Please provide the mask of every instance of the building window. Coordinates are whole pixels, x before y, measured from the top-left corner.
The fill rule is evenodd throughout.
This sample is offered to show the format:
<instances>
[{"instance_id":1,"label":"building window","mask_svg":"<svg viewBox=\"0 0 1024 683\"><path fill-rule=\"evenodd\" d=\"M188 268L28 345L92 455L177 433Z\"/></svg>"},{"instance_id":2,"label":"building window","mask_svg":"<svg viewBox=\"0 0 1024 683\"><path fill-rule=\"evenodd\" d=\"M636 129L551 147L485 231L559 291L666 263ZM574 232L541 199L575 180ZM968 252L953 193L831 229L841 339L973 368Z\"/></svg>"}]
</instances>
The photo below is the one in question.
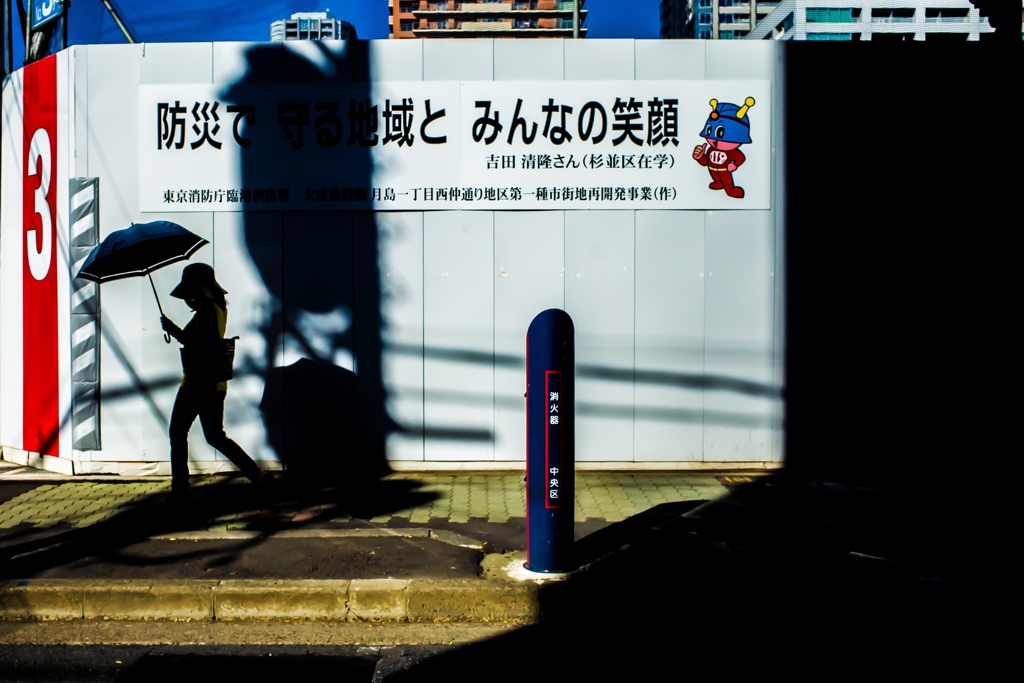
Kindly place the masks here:
<instances>
[{"instance_id":1,"label":"building window","mask_svg":"<svg viewBox=\"0 0 1024 683\"><path fill-rule=\"evenodd\" d=\"M820 32L816 33L807 33L807 40L812 41L848 41L852 40L852 34L848 33Z\"/></svg>"},{"instance_id":2,"label":"building window","mask_svg":"<svg viewBox=\"0 0 1024 683\"><path fill-rule=\"evenodd\" d=\"M711 18L712 20L711 14L707 13L702 13L698 15L698 23L702 25L709 25L712 23Z\"/></svg>"},{"instance_id":3,"label":"building window","mask_svg":"<svg viewBox=\"0 0 1024 683\"><path fill-rule=\"evenodd\" d=\"M795 22L793 13L791 13L784 19L781 25L782 32L790 31L794 26Z\"/></svg>"},{"instance_id":4,"label":"building window","mask_svg":"<svg viewBox=\"0 0 1024 683\"><path fill-rule=\"evenodd\" d=\"M698 0L698 7L705 8L710 8L711 6L711 0Z\"/></svg>"},{"instance_id":5,"label":"building window","mask_svg":"<svg viewBox=\"0 0 1024 683\"><path fill-rule=\"evenodd\" d=\"M436 11L448 11L448 4L447 0L443 0L436 3Z\"/></svg>"},{"instance_id":6,"label":"building window","mask_svg":"<svg viewBox=\"0 0 1024 683\"><path fill-rule=\"evenodd\" d=\"M413 31L416 22L412 21L400 21L400 31Z\"/></svg>"},{"instance_id":7,"label":"building window","mask_svg":"<svg viewBox=\"0 0 1024 683\"><path fill-rule=\"evenodd\" d=\"M722 39L734 39L734 31L720 31L719 38Z\"/></svg>"},{"instance_id":8,"label":"building window","mask_svg":"<svg viewBox=\"0 0 1024 683\"><path fill-rule=\"evenodd\" d=\"M710 30L706 29L699 29L697 32L697 39L710 39Z\"/></svg>"},{"instance_id":9,"label":"building window","mask_svg":"<svg viewBox=\"0 0 1024 683\"><path fill-rule=\"evenodd\" d=\"M445 20L438 20L436 23L436 28L441 29L447 29L448 27L448 22L445 18Z\"/></svg>"},{"instance_id":10,"label":"building window","mask_svg":"<svg viewBox=\"0 0 1024 683\"><path fill-rule=\"evenodd\" d=\"M914 21L915 8L894 8L884 7L872 9L871 14L872 22L889 23L905 23Z\"/></svg>"},{"instance_id":11,"label":"building window","mask_svg":"<svg viewBox=\"0 0 1024 683\"><path fill-rule=\"evenodd\" d=\"M809 23L850 23L854 21L853 12L853 8L806 8L806 21Z\"/></svg>"},{"instance_id":12,"label":"building window","mask_svg":"<svg viewBox=\"0 0 1024 683\"><path fill-rule=\"evenodd\" d=\"M419 2L401 2L399 6L399 11L406 14L411 13L419 9Z\"/></svg>"},{"instance_id":13,"label":"building window","mask_svg":"<svg viewBox=\"0 0 1024 683\"><path fill-rule=\"evenodd\" d=\"M732 24L734 20L732 14L726 14L722 13L719 17L720 24Z\"/></svg>"}]
</instances>

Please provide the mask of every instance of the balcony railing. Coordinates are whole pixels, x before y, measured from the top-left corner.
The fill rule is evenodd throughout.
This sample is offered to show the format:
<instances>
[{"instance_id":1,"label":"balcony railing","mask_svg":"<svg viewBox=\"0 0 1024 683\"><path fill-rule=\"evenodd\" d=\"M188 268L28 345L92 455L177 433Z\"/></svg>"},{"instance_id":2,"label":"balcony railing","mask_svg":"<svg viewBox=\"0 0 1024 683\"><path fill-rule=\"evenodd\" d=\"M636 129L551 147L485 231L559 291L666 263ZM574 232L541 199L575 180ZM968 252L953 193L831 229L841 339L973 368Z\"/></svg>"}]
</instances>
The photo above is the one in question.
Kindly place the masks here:
<instances>
[{"instance_id":1,"label":"balcony railing","mask_svg":"<svg viewBox=\"0 0 1024 683\"><path fill-rule=\"evenodd\" d=\"M965 16L939 16L935 17L926 17L925 19L926 23L966 23L970 21L969 17Z\"/></svg>"},{"instance_id":2,"label":"balcony railing","mask_svg":"<svg viewBox=\"0 0 1024 683\"><path fill-rule=\"evenodd\" d=\"M915 21L914 17L873 17L871 19L872 23L911 23Z\"/></svg>"},{"instance_id":3,"label":"balcony railing","mask_svg":"<svg viewBox=\"0 0 1024 683\"><path fill-rule=\"evenodd\" d=\"M457 11L479 13L498 13L510 11L512 8L512 2L506 3L462 3L456 7Z\"/></svg>"},{"instance_id":4,"label":"balcony railing","mask_svg":"<svg viewBox=\"0 0 1024 683\"><path fill-rule=\"evenodd\" d=\"M475 15L486 13L495 13L504 14L508 16L517 15L544 16L571 16L571 10L555 9L526 9L508 8L501 10L485 10L456 8L445 10L414 10L413 15L427 17L443 15L448 16L464 14ZM587 17L588 9L580 9L580 17ZM504 5L487 3L489 7L501 7ZM475 8L484 5L467 5L463 7L471 7Z\"/></svg>"},{"instance_id":5,"label":"balcony railing","mask_svg":"<svg viewBox=\"0 0 1024 683\"><path fill-rule=\"evenodd\" d=\"M487 22L469 21L463 21L460 26L461 30L478 31L502 31L512 29L512 21Z\"/></svg>"}]
</instances>

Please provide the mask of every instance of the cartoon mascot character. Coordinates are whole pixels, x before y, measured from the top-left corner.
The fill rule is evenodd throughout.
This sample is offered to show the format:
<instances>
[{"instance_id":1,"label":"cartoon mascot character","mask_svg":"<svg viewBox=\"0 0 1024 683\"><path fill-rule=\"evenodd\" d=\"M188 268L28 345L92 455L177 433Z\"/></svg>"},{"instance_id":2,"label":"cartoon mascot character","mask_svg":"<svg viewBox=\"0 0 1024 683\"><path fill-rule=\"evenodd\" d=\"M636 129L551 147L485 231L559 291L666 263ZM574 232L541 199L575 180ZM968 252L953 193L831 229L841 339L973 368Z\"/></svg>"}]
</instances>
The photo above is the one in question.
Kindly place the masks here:
<instances>
[{"instance_id":1,"label":"cartoon mascot character","mask_svg":"<svg viewBox=\"0 0 1024 683\"><path fill-rule=\"evenodd\" d=\"M731 103L720 103L714 99L710 100L711 112L703 130L699 135L707 141L702 145L694 148L693 157L700 164L707 167L713 182L709 183L709 188L715 190L724 190L727 195L734 198L744 198L744 188L734 185L732 174L745 162L745 156L739 149L741 145L751 143L747 111L756 103L752 97L747 97L742 106Z\"/></svg>"}]
</instances>

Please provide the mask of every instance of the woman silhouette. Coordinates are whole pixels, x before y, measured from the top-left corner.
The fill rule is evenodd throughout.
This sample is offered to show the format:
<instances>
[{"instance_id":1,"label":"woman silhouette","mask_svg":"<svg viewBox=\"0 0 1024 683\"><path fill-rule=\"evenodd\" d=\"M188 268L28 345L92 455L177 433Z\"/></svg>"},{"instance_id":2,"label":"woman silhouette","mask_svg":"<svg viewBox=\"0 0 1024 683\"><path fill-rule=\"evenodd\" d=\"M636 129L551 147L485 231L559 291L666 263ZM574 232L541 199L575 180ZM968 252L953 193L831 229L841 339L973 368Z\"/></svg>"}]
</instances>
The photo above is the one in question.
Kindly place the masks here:
<instances>
[{"instance_id":1,"label":"woman silhouette","mask_svg":"<svg viewBox=\"0 0 1024 683\"><path fill-rule=\"evenodd\" d=\"M188 460L188 433L198 415L207 442L226 456L250 481L262 485L273 481L272 475L262 470L240 446L226 435L223 424L224 406L228 383L192 375L183 366L183 377L172 409L169 431L172 480L172 499L180 501L187 498L189 477ZM164 315L161 319L161 327L193 354L208 353L225 336L227 316L226 290L216 281L214 269L206 263L189 264L183 271L181 281L170 294L184 300L195 313L183 330Z\"/></svg>"}]
</instances>

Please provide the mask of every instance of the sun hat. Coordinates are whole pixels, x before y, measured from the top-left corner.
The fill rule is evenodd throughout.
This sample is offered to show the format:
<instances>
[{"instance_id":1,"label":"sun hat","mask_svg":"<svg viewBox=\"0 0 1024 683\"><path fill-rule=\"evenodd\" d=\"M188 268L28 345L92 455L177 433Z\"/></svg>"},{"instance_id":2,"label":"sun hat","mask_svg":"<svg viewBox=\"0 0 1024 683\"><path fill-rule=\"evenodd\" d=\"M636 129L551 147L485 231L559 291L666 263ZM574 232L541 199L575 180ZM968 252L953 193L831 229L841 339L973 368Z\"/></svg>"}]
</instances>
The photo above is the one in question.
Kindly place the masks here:
<instances>
[{"instance_id":1,"label":"sun hat","mask_svg":"<svg viewBox=\"0 0 1024 683\"><path fill-rule=\"evenodd\" d=\"M183 269L180 283L171 291L171 296L181 299L200 297L211 299L227 294L226 290L216 281L214 269L210 265L203 263L193 263Z\"/></svg>"}]
</instances>

